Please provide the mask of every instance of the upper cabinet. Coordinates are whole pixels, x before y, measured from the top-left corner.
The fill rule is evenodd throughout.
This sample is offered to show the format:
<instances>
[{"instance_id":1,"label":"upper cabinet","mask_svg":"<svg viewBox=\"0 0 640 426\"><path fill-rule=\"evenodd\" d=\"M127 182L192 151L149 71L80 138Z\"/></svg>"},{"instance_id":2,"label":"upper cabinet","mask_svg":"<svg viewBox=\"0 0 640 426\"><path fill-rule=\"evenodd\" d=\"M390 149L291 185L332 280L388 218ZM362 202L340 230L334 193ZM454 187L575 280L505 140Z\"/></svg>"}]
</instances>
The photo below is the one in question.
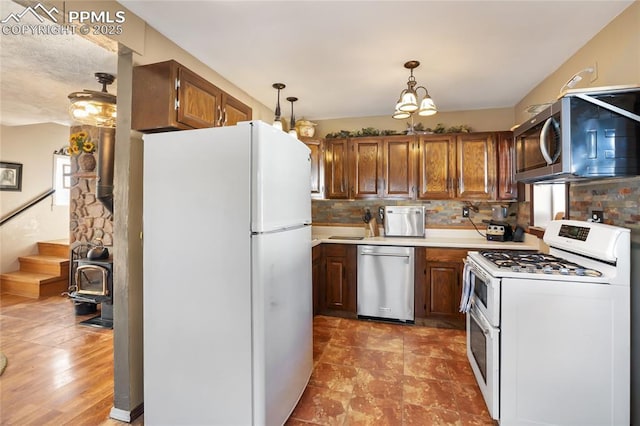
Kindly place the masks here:
<instances>
[{"instance_id":1,"label":"upper cabinet","mask_svg":"<svg viewBox=\"0 0 640 426\"><path fill-rule=\"evenodd\" d=\"M230 95L223 92L221 100L221 112L219 113L220 121L219 126L232 126L242 121L248 121L252 119L252 109L235 98Z\"/></svg>"},{"instance_id":2,"label":"upper cabinet","mask_svg":"<svg viewBox=\"0 0 640 426\"><path fill-rule=\"evenodd\" d=\"M497 178L495 133L469 133L457 135L457 170L458 174L457 187L457 197L464 199L484 199L488 200L495 199Z\"/></svg>"},{"instance_id":3,"label":"upper cabinet","mask_svg":"<svg viewBox=\"0 0 640 426\"><path fill-rule=\"evenodd\" d=\"M320 199L324 198L324 144L322 139L317 139L305 137L298 137L311 151L310 155L311 161L311 174L310 178L311 196L312 199Z\"/></svg>"},{"instance_id":4,"label":"upper cabinet","mask_svg":"<svg viewBox=\"0 0 640 426\"><path fill-rule=\"evenodd\" d=\"M418 140L418 177L417 186L418 188L417 199L449 199L455 197L456 157L456 139L454 135L448 135L430 135L420 136Z\"/></svg>"},{"instance_id":5,"label":"upper cabinet","mask_svg":"<svg viewBox=\"0 0 640 426\"><path fill-rule=\"evenodd\" d=\"M515 179L515 146L512 132L501 132L497 134L497 164L498 170L497 193L496 199L500 200L516 200L518 197L518 185Z\"/></svg>"},{"instance_id":6,"label":"upper cabinet","mask_svg":"<svg viewBox=\"0 0 640 426\"><path fill-rule=\"evenodd\" d=\"M349 141L349 154L351 158L351 172L349 177L350 185L350 198L358 199L375 198L380 198L382 194L381 186L382 152L382 140L377 138L357 138Z\"/></svg>"},{"instance_id":7,"label":"upper cabinet","mask_svg":"<svg viewBox=\"0 0 640 426\"><path fill-rule=\"evenodd\" d=\"M382 140L382 197L391 199L395 198L402 199L410 199L415 196L416 188L416 163L415 146L416 144L414 136L398 137L386 138Z\"/></svg>"},{"instance_id":8,"label":"upper cabinet","mask_svg":"<svg viewBox=\"0 0 640 426\"><path fill-rule=\"evenodd\" d=\"M200 128L228 125L251 119L251 109L177 62L171 60L158 63L134 67L132 87L132 129L144 132L154 132Z\"/></svg>"},{"instance_id":9,"label":"upper cabinet","mask_svg":"<svg viewBox=\"0 0 640 426\"><path fill-rule=\"evenodd\" d=\"M349 199L348 160L348 139L329 139L325 141L325 194L326 198L335 199Z\"/></svg>"},{"instance_id":10,"label":"upper cabinet","mask_svg":"<svg viewBox=\"0 0 640 426\"><path fill-rule=\"evenodd\" d=\"M340 199L365 199L380 198L411 199L415 191L415 155L414 151L415 141L413 137L367 137L348 139L325 139L325 198Z\"/></svg>"},{"instance_id":11,"label":"upper cabinet","mask_svg":"<svg viewBox=\"0 0 640 426\"><path fill-rule=\"evenodd\" d=\"M512 154L509 136L510 132L479 132L477 133L439 134L412 136L368 137L348 139L326 139L325 144L325 185L327 198L357 199L366 198L407 199L424 199L502 200L515 199L512 164Z\"/></svg>"}]
</instances>

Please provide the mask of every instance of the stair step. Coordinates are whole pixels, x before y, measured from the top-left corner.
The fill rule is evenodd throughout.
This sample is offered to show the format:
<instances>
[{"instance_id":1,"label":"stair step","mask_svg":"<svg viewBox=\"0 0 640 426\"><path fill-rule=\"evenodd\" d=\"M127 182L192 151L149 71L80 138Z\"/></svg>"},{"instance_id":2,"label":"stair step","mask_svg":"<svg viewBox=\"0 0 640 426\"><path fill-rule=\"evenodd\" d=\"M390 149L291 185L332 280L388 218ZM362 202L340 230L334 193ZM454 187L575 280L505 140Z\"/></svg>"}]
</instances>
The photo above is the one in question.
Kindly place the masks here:
<instances>
[{"instance_id":1,"label":"stair step","mask_svg":"<svg viewBox=\"0 0 640 426\"><path fill-rule=\"evenodd\" d=\"M0 292L32 298L37 298L47 296L58 295L68 290L68 276L59 276L39 273L20 271L16 271L5 273L0 275Z\"/></svg>"},{"instance_id":2,"label":"stair step","mask_svg":"<svg viewBox=\"0 0 640 426\"><path fill-rule=\"evenodd\" d=\"M68 258L48 255L32 255L26 256L19 257L20 267L20 271L62 276L67 276L69 273L69 266L70 262Z\"/></svg>"},{"instance_id":3,"label":"stair step","mask_svg":"<svg viewBox=\"0 0 640 426\"><path fill-rule=\"evenodd\" d=\"M70 259L70 253L69 242L65 239L60 240L54 240L38 242L38 253L42 255L56 256L65 258Z\"/></svg>"}]
</instances>

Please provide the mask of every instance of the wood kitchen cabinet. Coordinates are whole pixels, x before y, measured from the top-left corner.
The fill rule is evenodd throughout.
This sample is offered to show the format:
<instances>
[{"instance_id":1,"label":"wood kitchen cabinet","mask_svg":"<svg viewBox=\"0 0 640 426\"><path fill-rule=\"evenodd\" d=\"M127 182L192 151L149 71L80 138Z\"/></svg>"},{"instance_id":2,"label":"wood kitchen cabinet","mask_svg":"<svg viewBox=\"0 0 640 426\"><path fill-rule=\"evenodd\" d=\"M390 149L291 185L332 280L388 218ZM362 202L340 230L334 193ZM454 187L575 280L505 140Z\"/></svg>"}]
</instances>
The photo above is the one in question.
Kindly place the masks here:
<instances>
[{"instance_id":1,"label":"wood kitchen cabinet","mask_svg":"<svg viewBox=\"0 0 640 426\"><path fill-rule=\"evenodd\" d=\"M250 121L252 118L252 109L240 101L225 92L222 92L221 103L220 122L216 125L221 126L232 126L242 121Z\"/></svg>"},{"instance_id":2,"label":"wood kitchen cabinet","mask_svg":"<svg viewBox=\"0 0 640 426\"><path fill-rule=\"evenodd\" d=\"M324 268L323 287L319 293L322 298L322 302L321 310L323 311L346 314L352 317L356 317L357 307L357 277L356 273L357 265L357 246L346 244L325 244L323 247L324 258L323 262Z\"/></svg>"},{"instance_id":3,"label":"wood kitchen cabinet","mask_svg":"<svg viewBox=\"0 0 640 426\"><path fill-rule=\"evenodd\" d=\"M382 140L378 138L354 138L349 141L349 156L351 172L349 176L350 186L350 198L357 199L376 198L380 198L382 195L381 183L382 165Z\"/></svg>"},{"instance_id":4,"label":"wood kitchen cabinet","mask_svg":"<svg viewBox=\"0 0 640 426\"><path fill-rule=\"evenodd\" d=\"M469 133L457 135L458 186L457 191L457 197L464 199L484 199L488 200L495 199L497 179L495 133Z\"/></svg>"},{"instance_id":5,"label":"wood kitchen cabinet","mask_svg":"<svg viewBox=\"0 0 640 426\"><path fill-rule=\"evenodd\" d=\"M515 147L512 132L500 132L496 134L497 142L497 191L496 198L499 200L514 200L518 199L518 185L515 179Z\"/></svg>"},{"instance_id":6,"label":"wood kitchen cabinet","mask_svg":"<svg viewBox=\"0 0 640 426\"><path fill-rule=\"evenodd\" d=\"M420 136L418 140L418 199L484 199L488 200L495 199L496 187L496 172L495 133L474 133L431 135Z\"/></svg>"},{"instance_id":7,"label":"wood kitchen cabinet","mask_svg":"<svg viewBox=\"0 0 640 426\"><path fill-rule=\"evenodd\" d=\"M325 139L325 194L326 198L343 199L367 199L378 198L401 199L412 199L415 191L415 176L416 172L414 147L416 139L412 136L393 136L389 137L367 137L347 139Z\"/></svg>"},{"instance_id":8,"label":"wood kitchen cabinet","mask_svg":"<svg viewBox=\"0 0 640 426\"><path fill-rule=\"evenodd\" d=\"M311 199L320 199L324 198L324 144L322 139L317 139L305 137L298 138L307 145L306 146L311 150L310 156L311 160L311 174L310 178L311 194Z\"/></svg>"},{"instance_id":9,"label":"wood kitchen cabinet","mask_svg":"<svg viewBox=\"0 0 640 426\"><path fill-rule=\"evenodd\" d=\"M365 199L369 198L430 200L435 199L490 200L514 199L515 190L512 157L509 153L509 132L479 132L475 133L437 134L414 136L369 137L346 139L326 139L325 144L325 198L348 199ZM503 146L504 151L497 151Z\"/></svg>"},{"instance_id":10,"label":"wood kitchen cabinet","mask_svg":"<svg viewBox=\"0 0 640 426\"><path fill-rule=\"evenodd\" d=\"M382 139L382 198L393 199L410 199L415 196L416 186L416 163L415 146L416 144L414 136L405 136L401 137L391 137Z\"/></svg>"},{"instance_id":11,"label":"wood kitchen cabinet","mask_svg":"<svg viewBox=\"0 0 640 426\"><path fill-rule=\"evenodd\" d=\"M184 66L173 60L134 67L132 86L132 129L147 133L164 131L214 127L234 124L239 121L250 120L252 115L250 108Z\"/></svg>"},{"instance_id":12,"label":"wood kitchen cabinet","mask_svg":"<svg viewBox=\"0 0 640 426\"><path fill-rule=\"evenodd\" d=\"M418 138L418 168L417 199L449 199L455 197L456 164L456 139L454 135L425 135Z\"/></svg>"},{"instance_id":13,"label":"wood kitchen cabinet","mask_svg":"<svg viewBox=\"0 0 640 426\"><path fill-rule=\"evenodd\" d=\"M349 199L349 182L348 175L349 171L348 158L348 139L327 139L325 142L325 194L327 198L334 199Z\"/></svg>"},{"instance_id":14,"label":"wood kitchen cabinet","mask_svg":"<svg viewBox=\"0 0 640 426\"><path fill-rule=\"evenodd\" d=\"M467 249L441 248L416 248L416 254L415 311L416 323L430 325L463 328L465 316L458 311L462 288L463 259L467 256Z\"/></svg>"}]
</instances>

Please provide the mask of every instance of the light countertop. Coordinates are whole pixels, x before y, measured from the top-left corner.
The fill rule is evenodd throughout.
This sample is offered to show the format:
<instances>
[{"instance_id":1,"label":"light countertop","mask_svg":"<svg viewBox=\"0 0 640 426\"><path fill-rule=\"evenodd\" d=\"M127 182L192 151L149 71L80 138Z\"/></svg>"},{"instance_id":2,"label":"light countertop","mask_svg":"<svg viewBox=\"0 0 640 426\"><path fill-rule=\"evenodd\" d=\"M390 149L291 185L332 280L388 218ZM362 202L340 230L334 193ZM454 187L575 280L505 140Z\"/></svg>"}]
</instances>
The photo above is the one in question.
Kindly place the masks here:
<instances>
[{"instance_id":1,"label":"light countertop","mask_svg":"<svg viewBox=\"0 0 640 426\"><path fill-rule=\"evenodd\" d=\"M364 227L324 226L312 226L312 247L324 243L331 243L365 245L385 245L459 248L480 249L539 250L541 240L530 234L525 234L525 242L506 242L488 241L476 231L472 229L427 229L425 237L387 237L383 236L371 237L366 236ZM365 237L360 240L349 239L348 237ZM343 239L335 237L347 237Z\"/></svg>"}]
</instances>

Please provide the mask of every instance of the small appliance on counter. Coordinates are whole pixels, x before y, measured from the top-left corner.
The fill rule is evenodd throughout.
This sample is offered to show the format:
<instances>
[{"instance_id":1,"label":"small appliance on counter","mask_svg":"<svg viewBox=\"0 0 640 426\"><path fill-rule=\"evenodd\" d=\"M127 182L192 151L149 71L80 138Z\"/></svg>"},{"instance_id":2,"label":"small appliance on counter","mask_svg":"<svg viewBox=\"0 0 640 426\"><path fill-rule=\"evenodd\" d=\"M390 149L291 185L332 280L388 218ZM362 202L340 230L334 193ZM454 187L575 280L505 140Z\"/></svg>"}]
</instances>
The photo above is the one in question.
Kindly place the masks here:
<instances>
[{"instance_id":1,"label":"small appliance on counter","mask_svg":"<svg viewBox=\"0 0 640 426\"><path fill-rule=\"evenodd\" d=\"M384 206L383 211L385 236L412 237L425 237L425 210L424 206Z\"/></svg>"},{"instance_id":2,"label":"small appliance on counter","mask_svg":"<svg viewBox=\"0 0 640 426\"><path fill-rule=\"evenodd\" d=\"M486 232L486 237L488 241L498 241L502 242L507 241L513 241L513 231L511 225L505 222L496 221L492 220L488 224Z\"/></svg>"}]
</instances>

